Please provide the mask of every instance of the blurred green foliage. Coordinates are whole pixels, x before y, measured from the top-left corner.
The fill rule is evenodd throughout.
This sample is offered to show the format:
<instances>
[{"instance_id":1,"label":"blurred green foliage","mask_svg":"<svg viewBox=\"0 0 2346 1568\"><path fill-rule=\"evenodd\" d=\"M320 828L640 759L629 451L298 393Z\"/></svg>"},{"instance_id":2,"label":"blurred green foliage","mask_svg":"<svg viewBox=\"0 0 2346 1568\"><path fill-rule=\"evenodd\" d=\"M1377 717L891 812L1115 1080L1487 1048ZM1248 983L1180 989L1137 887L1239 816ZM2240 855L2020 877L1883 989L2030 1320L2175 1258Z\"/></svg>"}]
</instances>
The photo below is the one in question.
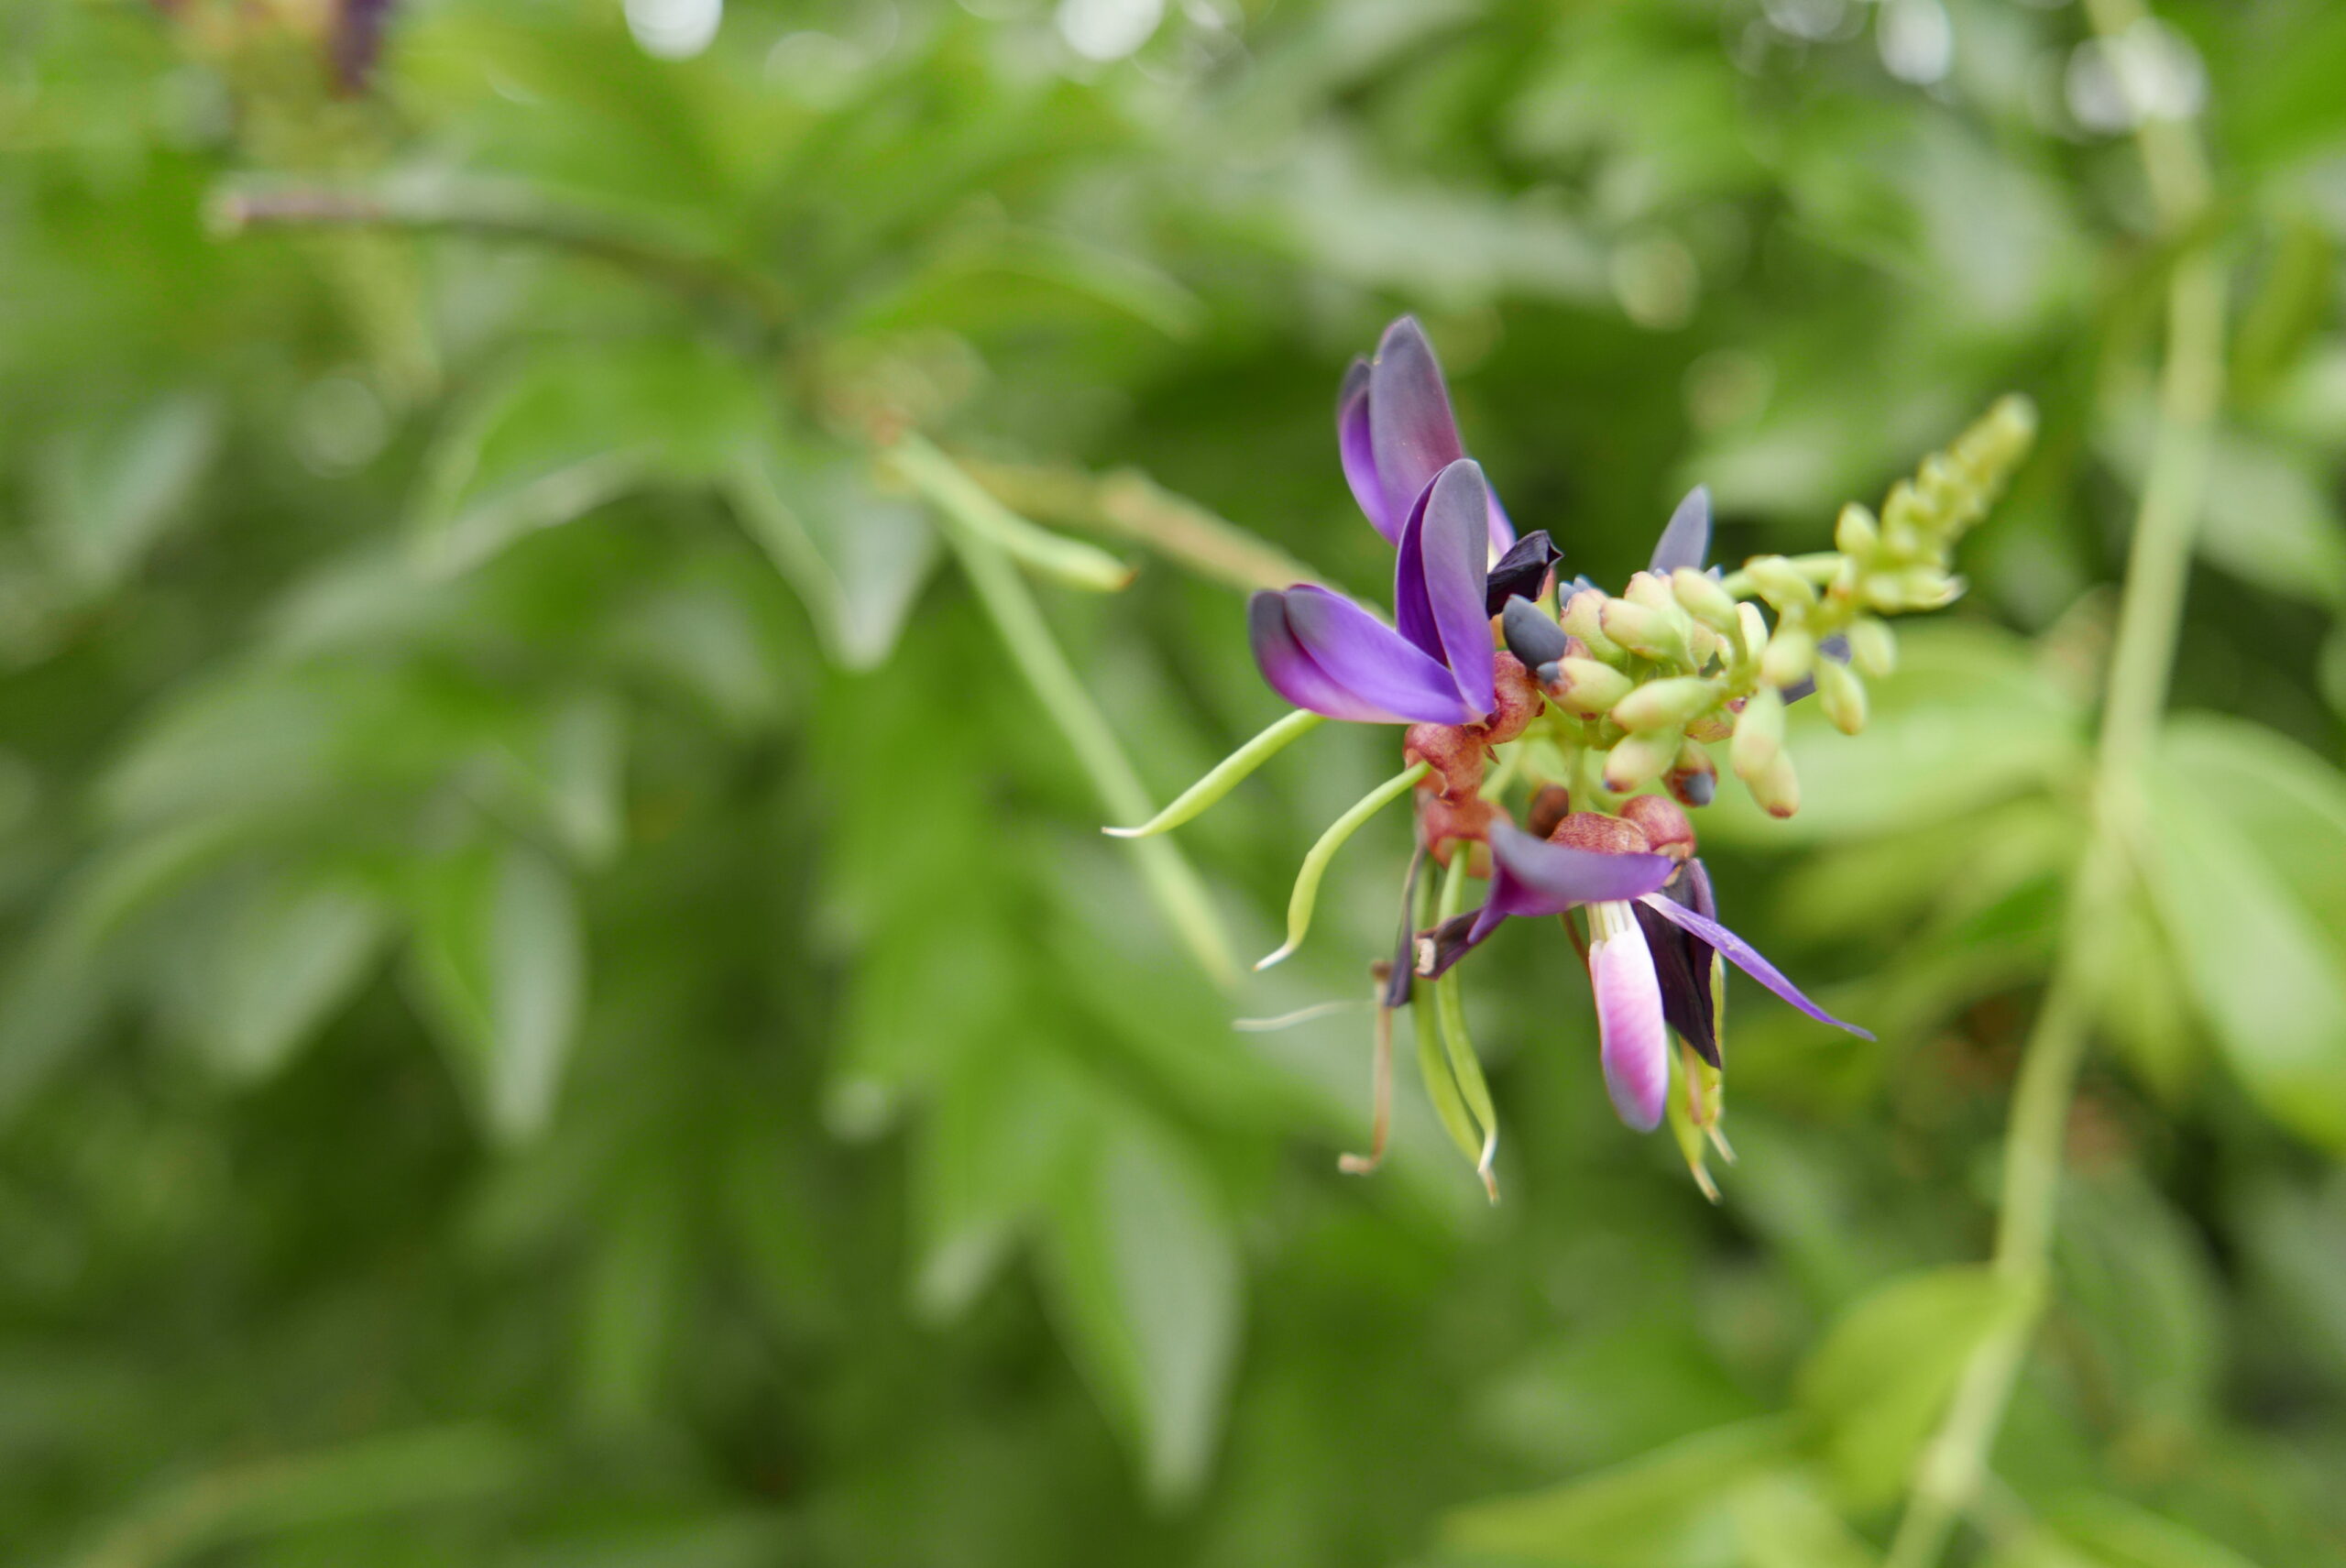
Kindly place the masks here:
<instances>
[{"instance_id":1,"label":"blurred green foliage","mask_svg":"<svg viewBox=\"0 0 2346 1568\"><path fill-rule=\"evenodd\" d=\"M296 1565L1511 1562L1617 1568L1866 1564L1969 1346L2026 1304L1981 1270L2001 1113L2070 873L2126 522L2145 465L2165 275L2124 123L2144 106L2200 115L2220 170L2210 235L2234 280L2230 386L2151 823L2078 1103L2048 1314L1965 1551L2001 1568L2287 1568L2346 1559L2346 786L2336 768L2346 698L2346 329L2335 297L2346 214L2346 24L2321 0L2174 6L2164 26L2097 45L2074 8L1995 0L402 0L369 90L334 91L314 5L16 0L0 18L0 1540L12 1562ZM2045 437L2012 497L1966 549L1973 596L1905 646L1862 739L1792 725L1808 806L1788 825L1724 804L1705 829L1730 915L1880 1046L1754 1006L1735 1022L1725 1206L1608 1117L1573 961L1551 931L1510 931L1477 960L1476 1021L1508 1134L1495 1211L1406 1095L1395 1162L1372 1183L1335 1175L1365 1118L1366 1011L1251 1034L1230 1020L1356 995L1390 931L1402 830L1382 820L1335 867L1310 947L1276 977L1217 990L1148 897L1197 874L1100 839L1106 803L875 442L918 428L1018 503L1144 568L1119 595L1033 583L1058 641L1157 801L1270 718L1233 595L1266 550L1114 469L1131 465L1341 583L1375 587L1380 550L1339 481L1328 411L1340 368L1398 308L1421 312L1449 362L1469 439L1523 524L1553 530L1576 570L1619 582L1689 482L1715 488L1726 556L1803 547L2007 386L2038 399ZM1244 951L1260 951L1310 834L1394 763L1384 736L1322 731L1179 837Z\"/></svg>"}]
</instances>

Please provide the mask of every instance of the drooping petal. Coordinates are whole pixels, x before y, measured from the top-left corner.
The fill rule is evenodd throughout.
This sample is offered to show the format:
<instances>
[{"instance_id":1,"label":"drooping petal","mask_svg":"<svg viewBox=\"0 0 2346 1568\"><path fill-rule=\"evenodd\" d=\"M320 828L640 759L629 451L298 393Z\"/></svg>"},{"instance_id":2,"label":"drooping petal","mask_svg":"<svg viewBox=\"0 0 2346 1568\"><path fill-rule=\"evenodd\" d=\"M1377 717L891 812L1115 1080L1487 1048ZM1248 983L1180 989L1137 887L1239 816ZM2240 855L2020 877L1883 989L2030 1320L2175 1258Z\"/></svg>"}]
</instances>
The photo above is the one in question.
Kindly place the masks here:
<instances>
[{"instance_id":1,"label":"drooping petal","mask_svg":"<svg viewBox=\"0 0 2346 1568\"><path fill-rule=\"evenodd\" d=\"M1688 1041L1706 1063L1720 1065L1709 978L1712 949L1702 943L1699 962L1694 950L1699 941L1641 903L1632 906L1650 951L1661 989L1663 1015L1672 1030ZM1670 891L1654 894L1657 899L1672 897Z\"/></svg>"},{"instance_id":2,"label":"drooping petal","mask_svg":"<svg viewBox=\"0 0 2346 1568\"><path fill-rule=\"evenodd\" d=\"M1463 458L1441 470L1416 506L1400 540L1395 591L1398 630L1405 639L1442 661L1454 674L1459 694L1480 718L1494 706L1494 649L1485 601L1488 564L1485 527L1487 492L1479 466Z\"/></svg>"},{"instance_id":3,"label":"drooping petal","mask_svg":"<svg viewBox=\"0 0 2346 1568\"><path fill-rule=\"evenodd\" d=\"M1337 406L1337 422L1341 461L1349 488L1366 518L1388 542L1398 544L1404 513L1398 517L1389 511L1379 478L1372 443L1370 397L1372 372L1370 361L1365 356L1354 360L1342 383Z\"/></svg>"},{"instance_id":4,"label":"drooping petal","mask_svg":"<svg viewBox=\"0 0 2346 1568\"><path fill-rule=\"evenodd\" d=\"M1486 573L1485 600L1485 617L1501 614L1510 598L1536 599L1552 565L1562 557L1545 530L1539 530L1526 535L1506 550Z\"/></svg>"},{"instance_id":5,"label":"drooping petal","mask_svg":"<svg viewBox=\"0 0 2346 1568\"><path fill-rule=\"evenodd\" d=\"M1749 944L1713 919L1664 896L1650 894L1639 900L1642 906L1655 911L1679 927L1701 938L1782 1000L1812 1018L1869 1040L1875 1037L1869 1031L1836 1018L1813 1003Z\"/></svg>"},{"instance_id":6,"label":"drooping petal","mask_svg":"<svg viewBox=\"0 0 2346 1568\"><path fill-rule=\"evenodd\" d=\"M1664 1113L1670 1080L1668 1041L1661 992L1641 927L1624 903L1602 903L1591 907L1590 977L1598 1016L1603 1066L1608 1091L1620 1120L1637 1131L1648 1132L1659 1125Z\"/></svg>"},{"instance_id":7,"label":"drooping petal","mask_svg":"<svg viewBox=\"0 0 2346 1568\"><path fill-rule=\"evenodd\" d=\"M1467 709L1449 672L1356 604L1324 588L1305 585L1283 592L1259 591L1249 603L1249 637L1265 680L1288 702L1331 718L1357 722L1461 724L1478 717Z\"/></svg>"},{"instance_id":8,"label":"drooping petal","mask_svg":"<svg viewBox=\"0 0 2346 1568\"><path fill-rule=\"evenodd\" d=\"M1648 567L1654 575L1665 576L1680 566L1702 569L1707 555L1712 530L1711 502L1707 486L1697 486L1679 503L1658 542Z\"/></svg>"},{"instance_id":9,"label":"drooping petal","mask_svg":"<svg viewBox=\"0 0 2346 1568\"><path fill-rule=\"evenodd\" d=\"M1408 518L1419 497L1442 469L1464 455L1447 389L1431 346L1415 318L1404 315L1386 329L1372 367L1369 399L1373 460L1384 497L1386 517L1398 522Z\"/></svg>"},{"instance_id":10,"label":"drooping petal","mask_svg":"<svg viewBox=\"0 0 2346 1568\"><path fill-rule=\"evenodd\" d=\"M1633 853L1615 854L1568 847L1536 838L1503 821L1494 821L1487 834L1493 859L1492 888L1474 927L1476 941L1505 917L1558 915L1577 905L1633 900L1661 887L1676 868L1676 862L1662 855Z\"/></svg>"}]
</instances>

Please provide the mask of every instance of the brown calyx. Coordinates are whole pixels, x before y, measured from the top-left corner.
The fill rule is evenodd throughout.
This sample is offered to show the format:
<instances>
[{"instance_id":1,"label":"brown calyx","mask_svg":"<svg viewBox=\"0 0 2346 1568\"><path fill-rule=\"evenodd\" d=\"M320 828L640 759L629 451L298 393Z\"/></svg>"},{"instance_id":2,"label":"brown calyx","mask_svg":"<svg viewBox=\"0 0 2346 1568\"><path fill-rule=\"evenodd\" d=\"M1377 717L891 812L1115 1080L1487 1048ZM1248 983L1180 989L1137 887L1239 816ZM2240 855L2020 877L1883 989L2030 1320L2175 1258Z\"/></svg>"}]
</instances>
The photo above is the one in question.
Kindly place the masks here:
<instances>
[{"instance_id":1,"label":"brown calyx","mask_svg":"<svg viewBox=\"0 0 2346 1568\"><path fill-rule=\"evenodd\" d=\"M1675 800L1664 795L1639 795L1626 801L1621 807L1622 817L1639 828L1651 850L1683 861L1692 855L1695 847L1695 833L1684 810Z\"/></svg>"},{"instance_id":2,"label":"brown calyx","mask_svg":"<svg viewBox=\"0 0 2346 1568\"><path fill-rule=\"evenodd\" d=\"M1550 784L1540 787L1533 796L1529 808L1526 828L1535 838L1549 839L1557 827L1572 812L1570 792L1563 785Z\"/></svg>"},{"instance_id":3,"label":"brown calyx","mask_svg":"<svg viewBox=\"0 0 2346 1568\"><path fill-rule=\"evenodd\" d=\"M1639 853L1650 852L1651 845L1644 830L1634 820L1595 812L1576 812L1567 815L1548 836L1550 841L1570 848L1607 854Z\"/></svg>"},{"instance_id":4,"label":"brown calyx","mask_svg":"<svg viewBox=\"0 0 2346 1568\"><path fill-rule=\"evenodd\" d=\"M1495 653L1494 675L1496 700L1491 716L1480 727L1485 744L1497 745L1519 737L1541 710L1542 700L1538 684L1530 671L1512 653L1502 649Z\"/></svg>"},{"instance_id":5,"label":"brown calyx","mask_svg":"<svg viewBox=\"0 0 2346 1568\"><path fill-rule=\"evenodd\" d=\"M1509 820L1503 806L1474 795L1456 802L1420 785L1417 796L1417 825L1420 841L1439 864L1447 867L1458 844L1469 846L1468 874L1487 878L1491 869L1487 838L1493 822Z\"/></svg>"},{"instance_id":6,"label":"brown calyx","mask_svg":"<svg viewBox=\"0 0 2346 1568\"><path fill-rule=\"evenodd\" d=\"M1409 763L1425 762L1432 772L1419 786L1422 793L1430 783L1438 783L1437 793L1446 800L1463 802L1475 798L1481 787L1486 762L1487 747L1480 728L1420 723L1409 726L1404 735L1404 760Z\"/></svg>"}]
</instances>

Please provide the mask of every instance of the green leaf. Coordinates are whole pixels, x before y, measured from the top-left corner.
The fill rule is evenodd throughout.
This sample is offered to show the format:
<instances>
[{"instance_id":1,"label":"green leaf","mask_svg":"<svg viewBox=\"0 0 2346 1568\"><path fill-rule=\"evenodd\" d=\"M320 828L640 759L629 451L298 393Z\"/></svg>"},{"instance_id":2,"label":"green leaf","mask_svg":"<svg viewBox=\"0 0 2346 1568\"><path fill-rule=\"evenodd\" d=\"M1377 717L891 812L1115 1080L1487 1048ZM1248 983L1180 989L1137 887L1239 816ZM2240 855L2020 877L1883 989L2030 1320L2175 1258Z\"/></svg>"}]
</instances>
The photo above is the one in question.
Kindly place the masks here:
<instances>
[{"instance_id":1,"label":"green leaf","mask_svg":"<svg viewBox=\"0 0 2346 1568\"><path fill-rule=\"evenodd\" d=\"M720 474L738 444L762 430L769 416L757 385L741 364L691 338L541 352L519 364L469 399L435 439L409 521L411 544L426 568L448 575L472 567L532 531L569 521L652 481L707 482Z\"/></svg>"},{"instance_id":2,"label":"green leaf","mask_svg":"<svg viewBox=\"0 0 2346 1568\"><path fill-rule=\"evenodd\" d=\"M1540 1492L1474 1504L1449 1515L1442 1530L1443 1545L1462 1552L1494 1556L1508 1562L1576 1568L1743 1568L1728 1498L1738 1486L1776 1468L1790 1447L1790 1429L1779 1420L1744 1421L1698 1433L1632 1460Z\"/></svg>"},{"instance_id":3,"label":"green leaf","mask_svg":"<svg viewBox=\"0 0 2346 1568\"><path fill-rule=\"evenodd\" d=\"M1876 1568L1877 1556L1828 1504L1814 1477L1800 1470L1790 1468L1765 1473L1735 1488L1728 1501L1745 1558L1741 1568Z\"/></svg>"},{"instance_id":4,"label":"green leaf","mask_svg":"<svg viewBox=\"0 0 2346 1568\"><path fill-rule=\"evenodd\" d=\"M180 392L159 397L113 419L83 424L66 432L49 449L41 477L39 522L49 556L66 576L88 591L104 591L122 582L183 511L219 445L221 421L216 404L205 394Z\"/></svg>"},{"instance_id":5,"label":"green leaf","mask_svg":"<svg viewBox=\"0 0 2346 1568\"><path fill-rule=\"evenodd\" d=\"M1148 1492L1162 1504L1192 1498L1205 1483L1220 1433L1240 1326L1243 1280L1239 1258L1216 1202L1190 1157L1152 1124L1134 1114L1097 1116L1091 1147L1057 1196L1044 1255L1055 1306L1072 1350L1139 1453Z\"/></svg>"},{"instance_id":6,"label":"green leaf","mask_svg":"<svg viewBox=\"0 0 2346 1568\"><path fill-rule=\"evenodd\" d=\"M915 1286L915 1303L932 1321L948 1320L965 1310L994 1274L1033 1214L1044 1209L1055 1191L1082 1176L1072 1165L1083 1150L1082 1132L1093 1112L1092 1099L1062 1063L1013 1034L982 1049L963 1053L948 1065L931 1097L918 1148L915 1205L923 1250Z\"/></svg>"},{"instance_id":7,"label":"green leaf","mask_svg":"<svg viewBox=\"0 0 2346 1568\"><path fill-rule=\"evenodd\" d=\"M912 605L937 561L937 539L922 508L907 496L883 494L873 485L867 463L850 455L769 435L737 447L724 471L724 488L742 523L797 593L828 656L849 670L876 668L891 654Z\"/></svg>"},{"instance_id":8,"label":"green leaf","mask_svg":"<svg viewBox=\"0 0 2346 1568\"><path fill-rule=\"evenodd\" d=\"M183 975L171 992L180 1021L213 1061L236 1078L256 1080L274 1074L360 982L388 933L380 903L347 880L312 870L267 873L235 889L225 910L206 902L196 913L210 927L184 938Z\"/></svg>"},{"instance_id":9,"label":"green leaf","mask_svg":"<svg viewBox=\"0 0 2346 1568\"><path fill-rule=\"evenodd\" d=\"M2030 1293L1984 1266L1963 1266L1904 1276L1879 1288L1845 1312L1809 1357L1796 1379L1796 1399L1840 1497L1851 1507L1869 1507L1896 1498L1972 1351L1990 1335L2007 1329L2034 1309Z\"/></svg>"},{"instance_id":10,"label":"green leaf","mask_svg":"<svg viewBox=\"0 0 2346 1568\"><path fill-rule=\"evenodd\" d=\"M2253 773L2231 773L2221 794L2202 788L2196 775L2216 758L2202 750L2203 740L2186 740L2183 755L2194 767L2157 768L2147 790L2153 815L2151 890L2192 992L2222 1054L2249 1092L2276 1121L2332 1149L2346 1149L2346 958L2334 927L2301 896L2294 881L2319 894L2336 872L2329 866L2297 867L2297 860L2318 858L2326 845L2320 837L2288 843L2285 861L2271 861L2245 823L2259 814L2232 808L2235 798L2265 802L2264 833L2288 822L2320 828L2324 795L2260 785ZM2240 761L2249 766L2275 751L2233 729L2221 739L2246 745Z\"/></svg>"},{"instance_id":11,"label":"green leaf","mask_svg":"<svg viewBox=\"0 0 2346 1568\"><path fill-rule=\"evenodd\" d=\"M474 1090L485 1124L499 1137L517 1140L540 1131L548 1118L573 1037L584 984L585 955L579 916L569 883L542 852L517 843L465 852L425 869L416 900L412 970L419 1001L455 1058L460 1077Z\"/></svg>"},{"instance_id":12,"label":"green leaf","mask_svg":"<svg viewBox=\"0 0 2346 1568\"><path fill-rule=\"evenodd\" d=\"M2055 1526L2064 1538L2085 1550L2094 1562L2110 1568L2257 1568L2236 1552L2185 1526L2113 1497L2092 1495L2073 1499L2051 1512Z\"/></svg>"}]
</instances>

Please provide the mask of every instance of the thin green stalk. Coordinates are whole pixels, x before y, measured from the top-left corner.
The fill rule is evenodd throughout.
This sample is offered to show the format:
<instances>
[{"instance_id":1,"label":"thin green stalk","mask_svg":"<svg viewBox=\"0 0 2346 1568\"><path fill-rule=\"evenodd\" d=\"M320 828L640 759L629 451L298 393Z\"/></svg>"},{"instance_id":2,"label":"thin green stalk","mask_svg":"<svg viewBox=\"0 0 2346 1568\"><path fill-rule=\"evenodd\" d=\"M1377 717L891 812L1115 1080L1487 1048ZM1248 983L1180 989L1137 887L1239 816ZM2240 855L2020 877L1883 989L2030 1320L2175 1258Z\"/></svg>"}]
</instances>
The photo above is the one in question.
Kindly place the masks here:
<instances>
[{"instance_id":1,"label":"thin green stalk","mask_svg":"<svg viewBox=\"0 0 2346 1568\"><path fill-rule=\"evenodd\" d=\"M2170 281L2156 452L2141 496L2098 747L2091 830L2066 911L2060 953L2023 1058L2006 1137L1994 1268L2032 1290L2049 1275L2067 1113L2089 1036L2089 1000L2100 981L2101 934L2112 906L2128 894L2143 816L2138 782L2165 707L2224 367L2224 273L2203 246L2179 257ZM1924 1453L1884 1568L1931 1568L1941 1557L1957 1520L1976 1496L2033 1335L2033 1315L1990 1337L1973 1353L1943 1424ZM2163 225L2172 236L2189 233L2208 202L2209 175L2198 144L2184 125L2154 121L2142 126L2137 140ZM2140 0L2088 0L2093 26L2105 37L2123 32L2145 17Z\"/></svg>"},{"instance_id":2,"label":"thin green stalk","mask_svg":"<svg viewBox=\"0 0 2346 1568\"><path fill-rule=\"evenodd\" d=\"M1200 576L1247 592L1321 580L1316 573L1279 549L1188 498L1167 489L1136 469L1119 469L1099 477L1071 466L993 463L964 457L961 465L970 477L1017 512L1051 522L1120 536L1146 545Z\"/></svg>"},{"instance_id":3,"label":"thin green stalk","mask_svg":"<svg viewBox=\"0 0 2346 1568\"><path fill-rule=\"evenodd\" d=\"M954 461L915 433L900 434L889 453L899 473L938 505L950 510L965 526L982 533L1020 564L1067 585L1090 591L1118 592L1131 584L1135 568L1096 547L1042 529L1005 507Z\"/></svg>"},{"instance_id":4,"label":"thin green stalk","mask_svg":"<svg viewBox=\"0 0 2346 1568\"><path fill-rule=\"evenodd\" d=\"M930 496L948 543L1010 653L1089 776L1109 815L1137 818L1148 813L1148 794L1110 727L1054 637L1029 587L994 535L959 511L950 494ZM1153 898L1201 967L1219 985L1233 985L1239 972L1204 886L1190 864L1170 840L1158 839L1135 842L1132 847Z\"/></svg>"},{"instance_id":5,"label":"thin green stalk","mask_svg":"<svg viewBox=\"0 0 2346 1568\"><path fill-rule=\"evenodd\" d=\"M1285 941L1281 947L1256 962L1255 970L1266 970L1292 955L1309 930L1321 882L1336 851L1363 825L1386 806L1404 795L1430 772L1429 765L1421 762L1410 766L1371 791L1329 827L1308 852L1290 894Z\"/></svg>"},{"instance_id":6,"label":"thin green stalk","mask_svg":"<svg viewBox=\"0 0 2346 1568\"><path fill-rule=\"evenodd\" d=\"M1496 1202L1498 1194L1493 1169L1497 1144L1497 1128L1495 1105L1466 1027L1460 979L1454 968L1431 983L1434 994L1435 1019L1451 1069L1466 1107L1471 1111L1481 1135L1475 1167L1492 1202ZM1454 843L1436 914L1437 925L1463 913L1471 847L1463 841Z\"/></svg>"},{"instance_id":7,"label":"thin green stalk","mask_svg":"<svg viewBox=\"0 0 2346 1568\"><path fill-rule=\"evenodd\" d=\"M1292 741L1325 721L1321 715L1299 708L1277 720L1228 756L1148 821L1137 827L1105 827L1102 831L1112 836L1128 839L1149 838L1187 823L1223 798L1233 787Z\"/></svg>"}]
</instances>

